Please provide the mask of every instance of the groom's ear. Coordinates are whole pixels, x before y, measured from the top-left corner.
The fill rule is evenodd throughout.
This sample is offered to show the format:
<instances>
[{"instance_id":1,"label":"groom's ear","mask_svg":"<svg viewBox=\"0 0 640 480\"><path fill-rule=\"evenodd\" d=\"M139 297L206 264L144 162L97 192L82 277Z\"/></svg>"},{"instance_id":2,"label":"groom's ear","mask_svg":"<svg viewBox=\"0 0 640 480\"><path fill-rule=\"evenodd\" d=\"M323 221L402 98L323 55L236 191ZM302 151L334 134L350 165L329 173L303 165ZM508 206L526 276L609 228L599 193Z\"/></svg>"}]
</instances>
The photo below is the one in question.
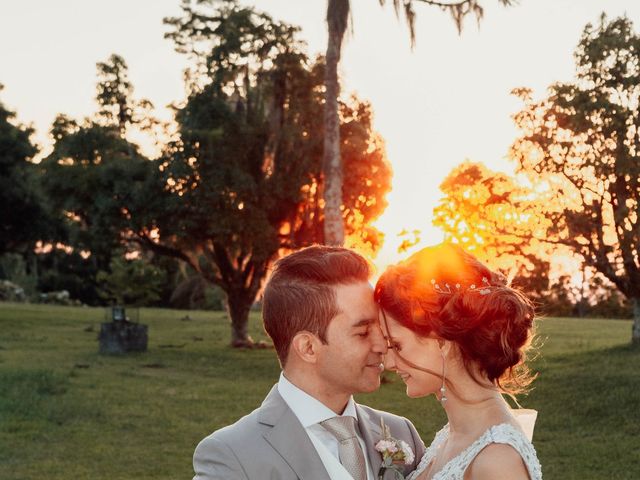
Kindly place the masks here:
<instances>
[{"instance_id":1,"label":"groom's ear","mask_svg":"<svg viewBox=\"0 0 640 480\"><path fill-rule=\"evenodd\" d=\"M290 350L304 362L316 364L317 360L317 354L318 338L313 334L307 331L300 331L292 339Z\"/></svg>"}]
</instances>

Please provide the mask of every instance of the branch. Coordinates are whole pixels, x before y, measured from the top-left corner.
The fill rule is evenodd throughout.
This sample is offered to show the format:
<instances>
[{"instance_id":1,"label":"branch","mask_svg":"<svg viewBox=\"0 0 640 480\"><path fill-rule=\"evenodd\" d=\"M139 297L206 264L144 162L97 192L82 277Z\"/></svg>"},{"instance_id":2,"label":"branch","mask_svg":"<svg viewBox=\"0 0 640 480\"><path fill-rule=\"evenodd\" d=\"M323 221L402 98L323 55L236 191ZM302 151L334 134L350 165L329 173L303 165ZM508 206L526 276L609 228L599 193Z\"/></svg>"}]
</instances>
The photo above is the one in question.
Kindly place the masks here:
<instances>
[{"instance_id":1,"label":"branch","mask_svg":"<svg viewBox=\"0 0 640 480\"><path fill-rule=\"evenodd\" d=\"M222 271L213 252L213 246L203 245L202 252L211 267L210 271L203 272L203 276L213 283L221 287L226 293L230 287L229 279L224 276ZM215 269L212 267L214 266L218 269L219 276L216 276Z\"/></svg>"},{"instance_id":2,"label":"branch","mask_svg":"<svg viewBox=\"0 0 640 480\"><path fill-rule=\"evenodd\" d=\"M211 257L213 259L219 270L222 281L229 285L233 284L235 270L224 247L218 242L212 241L213 252L206 251L209 255L213 253Z\"/></svg>"},{"instance_id":3,"label":"branch","mask_svg":"<svg viewBox=\"0 0 640 480\"><path fill-rule=\"evenodd\" d=\"M190 257L180 250L175 248L160 244L155 242L143 233L136 233L137 238L131 239L143 246L158 254L172 257L183 261L193 268L195 271L200 272L199 266L195 264Z\"/></svg>"},{"instance_id":4,"label":"branch","mask_svg":"<svg viewBox=\"0 0 640 480\"><path fill-rule=\"evenodd\" d=\"M443 8L456 7L463 6L464 4L468 4L473 3L474 0L464 0L456 2L451 3L447 3L438 1L430 0L413 0L415 1L429 5Z\"/></svg>"},{"instance_id":5,"label":"branch","mask_svg":"<svg viewBox=\"0 0 640 480\"><path fill-rule=\"evenodd\" d=\"M566 171L566 164L563 161L561 174L564 176L566 180L574 186L577 190L580 196L582 206L586 204L584 194L582 190L584 186L584 181L579 182L574 178L569 175Z\"/></svg>"}]
</instances>

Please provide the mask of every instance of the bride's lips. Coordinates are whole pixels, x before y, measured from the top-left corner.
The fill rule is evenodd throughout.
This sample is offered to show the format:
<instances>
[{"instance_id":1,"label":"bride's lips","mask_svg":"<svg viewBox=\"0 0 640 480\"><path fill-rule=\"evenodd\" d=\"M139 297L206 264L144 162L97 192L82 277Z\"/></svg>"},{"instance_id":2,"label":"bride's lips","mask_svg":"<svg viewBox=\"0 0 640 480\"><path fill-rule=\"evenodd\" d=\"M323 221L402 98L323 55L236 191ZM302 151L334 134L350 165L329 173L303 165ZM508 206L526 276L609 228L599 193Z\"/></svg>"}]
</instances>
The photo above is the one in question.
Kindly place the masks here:
<instances>
[{"instance_id":1,"label":"bride's lips","mask_svg":"<svg viewBox=\"0 0 640 480\"><path fill-rule=\"evenodd\" d=\"M402 380L406 382L407 379L411 377L409 374L402 372L397 372L397 374Z\"/></svg>"}]
</instances>

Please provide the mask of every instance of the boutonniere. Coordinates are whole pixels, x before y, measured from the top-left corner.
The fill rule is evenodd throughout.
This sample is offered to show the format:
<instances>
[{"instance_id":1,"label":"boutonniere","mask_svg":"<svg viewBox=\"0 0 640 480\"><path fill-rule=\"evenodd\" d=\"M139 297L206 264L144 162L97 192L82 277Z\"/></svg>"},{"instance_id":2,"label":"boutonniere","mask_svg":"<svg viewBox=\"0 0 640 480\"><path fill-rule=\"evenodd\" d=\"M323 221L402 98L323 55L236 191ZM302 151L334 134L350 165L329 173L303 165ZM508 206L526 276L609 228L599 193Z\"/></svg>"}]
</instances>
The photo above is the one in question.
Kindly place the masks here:
<instances>
[{"instance_id":1,"label":"boutonniere","mask_svg":"<svg viewBox=\"0 0 640 480\"><path fill-rule=\"evenodd\" d=\"M375 449L382 455L382 464L378 474L378 480L383 480L384 473L388 470L394 471L394 479L404 480L401 465L408 465L414 462L414 454L409 445L405 442L391 436L389 428L385 424L383 419L381 419L382 439L375 445Z\"/></svg>"}]
</instances>

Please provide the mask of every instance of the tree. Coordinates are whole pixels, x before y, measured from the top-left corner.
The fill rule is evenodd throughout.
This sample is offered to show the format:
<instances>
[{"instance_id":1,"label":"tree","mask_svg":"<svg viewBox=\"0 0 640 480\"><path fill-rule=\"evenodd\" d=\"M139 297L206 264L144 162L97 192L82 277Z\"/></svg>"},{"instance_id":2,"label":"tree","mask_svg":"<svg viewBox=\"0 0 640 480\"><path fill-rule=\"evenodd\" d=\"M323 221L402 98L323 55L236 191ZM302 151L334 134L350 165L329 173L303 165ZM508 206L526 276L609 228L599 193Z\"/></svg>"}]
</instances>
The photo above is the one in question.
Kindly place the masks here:
<instances>
[{"instance_id":1,"label":"tree","mask_svg":"<svg viewBox=\"0 0 640 480\"><path fill-rule=\"evenodd\" d=\"M231 324L231 342L233 346L250 346L252 341L247 332L249 310L257 295L270 265L283 252L322 240L323 211L320 193L323 187L322 168L322 61L310 62L297 39L297 28L275 21L265 14L241 7L234 1L224 1L212 8L207 1L194 6L185 1L182 17L164 19L170 30L166 36L175 42L177 50L190 56L195 64L187 75L190 96L184 106L177 108L178 138L167 147L162 159L164 202L151 221L142 222L137 233L143 245L158 253L174 256L189 264L209 282L225 291ZM389 190L390 171L381 140L371 131L371 107L364 102L353 99L341 104L343 144L342 153L353 168L354 176L343 194L348 231L364 231L363 241L377 248L379 233L367 225L384 210L384 194Z\"/></svg>"},{"instance_id":2,"label":"tree","mask_svg":"<svg viewBox=\"0 0 640 480\"><path fill-rule=\"evenodd\" d=\"M495 268L501 269L514 278L514 284L536 300L542 302L549 288L549 261L543 245L538 239L548 226L539 211L540 194L535 194L530 187L518 184L515 179L503 173L493 172L482 164L466 161L452 170L440 186L444 196L434 211L433 224L444 231L445 239L458 244Z\"/></svg>"},{"instance_id":3,"label":"tree","mask_svg":"<svg viewBox=\"0 0 640 480\"><path fill-rule=\"evenodd\" d=\"M97 62L98 79L96 99L99 109L96 116L98 121L101 125L118 128L123 139L132 127L144 129L149 129L158 122L151 114L154 105L147 99L136 100L133 96L134 88L128 77L128 67L123 57L113 53L106 62Z\"/></svg>"},{"instance_id":4,"label":"tree","mask_svg":"<svg viewBox=\"0 0 640 480\"><path fill-rule=\"evenodd\" d=\"M533 101L530 89L520 89L513 91L524 100L524 108L513 117L522 134L512 145L511 155L517 161L520 170L545 179L556 196L555 208L545 208L551 225L544 240L549 243L567 246L584 259L585 264L599 272L615 285L634 305L633 343L640 343L640 193L639 131L640 123L640 37L634 32L632 22L626 16L608 21L603 14L598 25L587 24L575 53L576 77L573 82L555 84L550 87L548 96L540 101Z\"/></svg>"},{"instance_id":5,"label":"tree","mask_svg":"<svg viewBox=\"0 0 640 480\"><path fill-rule=\"evenodd\" d=\"M122 246L123 238L121 234L129 228L131 212L152 199L144 198L147 191L146 184L149 180L153 164L138 152L136 147L120 137L118 129L102 126L90 121L82 125L60 115L55 121L52 130L55 140L53 152L40 163L43 170L42 183L52 206L55 210L63 213L67 220L68 236L60 240L79 251L85 251L98 269L108 269L114 251Z\"/></svg>"},{"instance_id":6,"label":"tree","mask_svg":"<svg viewBox=\"0 0 640 480\"><path fill-rule=\"evenodd\" d=\"M105 299L120 305L143 306L152 304L160 299L159 293L167 279L165 271L155 266L145 259L139 258L128 260L123 255L113 256L108 270L98 272L97 279L100 289L101 296Z\"/></svg>"},{"instance_id":7,"label":"tree","mask_svg":"<svg viewBox=\"0 0 640 480\"><path fill-rule=\"evenodd\" d=\"M130 127L137 125L136 118L143 116L137 106L148 104L135 101L132 97L133 88L127 79L127 65L121 57L113 54L106 63L98 63L98 85L96 99L99 109L95 117L87 119L80 123L62 114L55 119L51 129L54 145L53 151L40 164L42 185L52 209L65 219L66 233L55 239L73 249L74 263L80 262L79 255L89 264L91 275L85 281L97 288L95 275L101 270L108 271L114 254L123 248L131 228L131 211L139 212L153 204L155 197L149 194L155 184L158 163L150 161L141 153L136 145L126 140L125 135Z\"/></svg>"},{"instance_id":8,"label":"tree","mask_svg":"<svg viewBox=\"0 0 640 480\"><path fill-rule=\"evenodd\" d=\"M323 192L325 216L324 237L325 244L341 246L344 242L344 207L342 203L343 175L343 166L341 156L340 124L338 102L340 91L339 81L337 72L343 43L350 15L350 0L328 0L326 19L328 30L328 39L326 55L326 65L324 82L325 90L324 117L324 146L323 169L325 180L325 187ZM414 4L419 3L438 7L450 13L460 33L464 18L469 14L474 14L479 21L483 15L483 8L478 0L461 0L449 3L432 0L392 0L396 15L402 9L409 28L412 47L415 42L415 13ZM505 6L513 4L515 0L498 0ZM383 7L385 0L378 0Z\"/></svg>"},{"instance_id":9,"label":"tree","mask_svg":"<svg viewBox=\"0 0 640 480\"><path fill-rule=\"evenodd\" d=\"M0 103L0 255L8 252L25 253L39 240L46 236L54 228L37 185L37 167L31 160L38 150L30 141L33 129L14 123L15 114Z\"/></svg>"}]
</instances>

